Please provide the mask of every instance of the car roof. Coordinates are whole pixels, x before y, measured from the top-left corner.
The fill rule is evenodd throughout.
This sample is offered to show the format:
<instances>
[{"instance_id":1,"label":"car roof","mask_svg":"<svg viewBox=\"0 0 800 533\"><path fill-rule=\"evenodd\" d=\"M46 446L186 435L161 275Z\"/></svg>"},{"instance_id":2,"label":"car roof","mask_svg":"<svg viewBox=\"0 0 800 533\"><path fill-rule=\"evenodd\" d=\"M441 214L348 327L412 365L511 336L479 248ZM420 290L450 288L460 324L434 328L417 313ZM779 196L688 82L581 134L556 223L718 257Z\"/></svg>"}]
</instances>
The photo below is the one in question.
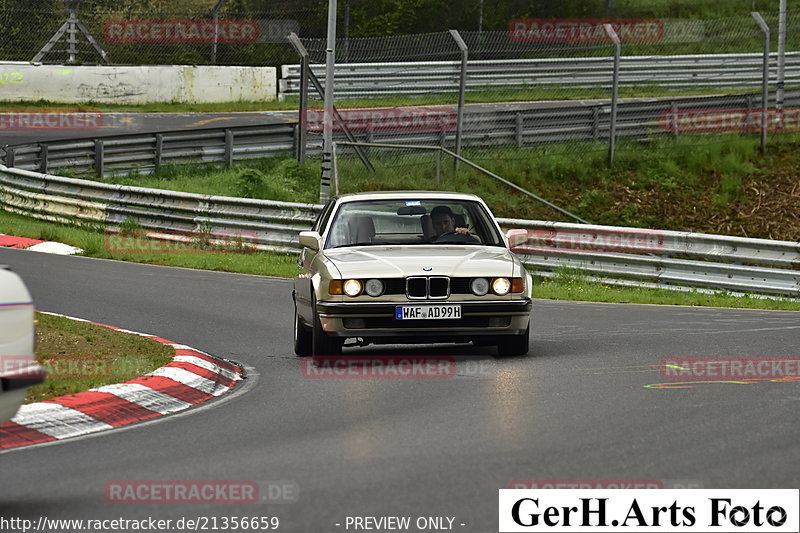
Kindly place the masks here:
<instances>
[{"instance_id":1,"label":"car roof","mask_svg":"<svg viewBox=\"0 0 800 533\"><path fill-rule=\"evenodd\" d=\"M335 199L340 202L349 202L354 201L395 199L402 200L416 199L439 200L466 200L484 202L479 196L473 194L456 192L442 191L430 191L411 190L407 191L389 191L369 192L353 193L340 195Z\"/></svg>"}]
</instances>

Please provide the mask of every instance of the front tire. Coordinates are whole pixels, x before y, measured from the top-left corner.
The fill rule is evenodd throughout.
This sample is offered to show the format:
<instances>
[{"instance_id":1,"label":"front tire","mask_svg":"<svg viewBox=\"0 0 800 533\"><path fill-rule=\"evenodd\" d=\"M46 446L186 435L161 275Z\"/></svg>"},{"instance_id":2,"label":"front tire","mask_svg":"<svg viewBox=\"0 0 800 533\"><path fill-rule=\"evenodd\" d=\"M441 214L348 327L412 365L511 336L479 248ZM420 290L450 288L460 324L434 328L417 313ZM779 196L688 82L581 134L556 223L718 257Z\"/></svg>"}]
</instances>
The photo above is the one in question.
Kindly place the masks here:
<instances>
[{"instance_id":1,"label":"front tire","mask_svg":"<svg viewBox=\"0 0 800 533\"><path fill-rule=\"evenodd\" d=\"M301 356L306 356L311 355L312 349L312 333L308 327L302 323L295 304L294 321L294 350L296 355Z\"/></svg>"},{"instance_id":2,"label":"front tire","mask_svg":"<svg viewBox=\"0 0 800 533\"><path fill-rule=\"evenodd\" d=\"M316 302L314 298L312 301L313 322L312 343L313 355L317 356L332 355L340 355L342 352L342 347L343 341L339 339L328 336L324 331L322 327L321 322L316 310Z\"/></svg>"},{"instance_id":3,"label":"front tire","mask_svg":"<svg viewBox=\"0 0 800 533\"><path fill-rule=\"evenodd\" d=\"M509 356L519 356L526 355L529 351L530 323L524 334L519 335L500 337L498 338L497 345L498 356L502 357Z\"/></svg>"}]
</instances>

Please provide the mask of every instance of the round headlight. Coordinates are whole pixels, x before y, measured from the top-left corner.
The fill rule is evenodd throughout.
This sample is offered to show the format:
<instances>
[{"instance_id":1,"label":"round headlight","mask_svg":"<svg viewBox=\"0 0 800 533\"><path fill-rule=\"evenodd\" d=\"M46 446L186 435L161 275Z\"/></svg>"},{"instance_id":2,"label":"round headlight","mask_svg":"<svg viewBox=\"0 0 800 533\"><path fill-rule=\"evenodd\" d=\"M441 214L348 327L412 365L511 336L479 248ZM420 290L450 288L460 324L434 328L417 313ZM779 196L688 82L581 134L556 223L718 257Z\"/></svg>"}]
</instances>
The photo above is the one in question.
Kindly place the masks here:
<instances>
[{"instance_id":1,"label":"round headlight","mask_svg":"<svg viewBox=\"0 0 800 533\"><path fill-rule=\"evenodd\" d=\"M365 287L365 291L369 296L376 297L381 295L384 291L384 285L382 281L377 279L371 279L366 282Z\"/></svg>"},{"instance_id":2,"label":"round headlight","mask_svg":"<svg viewBox=\"0 0 800 533\"><path fill-rule=\"evenodd\" d=\"M353 297L357 296L361 293L362 289L362 283L358 280L351 279L344 282L343 288L346 295Z\"/></svg>"},{"instance_id":3,"label":"round headlight","mask_svg":"<svg viewBox=\"0 0 800 533\"><path fill-rule=\"evenodd\" d=\"M477 296L483 296L487 294L489 290L489 281L485 278L476 278L471 281L470 288L473 294Z\"/></svg>"},{"instance_id":4,"label":"round headlight","mask_svg":"<svg viewBox=\"0 0 800 533\"><path fill-rule=\"evenodd\" d=\"M494 293L501 296L508 294L511 288L511 282L506 278L495 278L492 283L492 289Z\"/></svg>"}]
</instances>

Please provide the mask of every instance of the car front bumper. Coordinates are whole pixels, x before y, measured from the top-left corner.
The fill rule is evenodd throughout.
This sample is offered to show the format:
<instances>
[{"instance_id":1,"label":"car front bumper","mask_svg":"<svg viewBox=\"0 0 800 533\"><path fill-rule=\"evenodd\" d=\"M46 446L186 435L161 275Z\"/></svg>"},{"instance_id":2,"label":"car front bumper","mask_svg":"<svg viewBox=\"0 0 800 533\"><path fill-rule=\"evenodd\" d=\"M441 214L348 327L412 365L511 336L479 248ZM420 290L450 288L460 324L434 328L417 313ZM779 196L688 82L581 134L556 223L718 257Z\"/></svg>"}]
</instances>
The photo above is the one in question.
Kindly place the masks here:
<instances>
[{"instance_id":1,"label":"car front bumper","mask_svg":"<svg viewBox=\"0 0 800 533\"><path fill-rule=\"evenodd\" d=\"M437 338L474 339L487 336L523 334L528 327L532 305L531 299L496 301L420 301L331 303L325 302L317 302L316 307L324 331L330 336L371 338L375 337L412 338L430 337ZM396 307L400 305L431 304L457 304L461 306L461 319L418 320L396 320L395 315Z\"/></svg>"}]
</instances>

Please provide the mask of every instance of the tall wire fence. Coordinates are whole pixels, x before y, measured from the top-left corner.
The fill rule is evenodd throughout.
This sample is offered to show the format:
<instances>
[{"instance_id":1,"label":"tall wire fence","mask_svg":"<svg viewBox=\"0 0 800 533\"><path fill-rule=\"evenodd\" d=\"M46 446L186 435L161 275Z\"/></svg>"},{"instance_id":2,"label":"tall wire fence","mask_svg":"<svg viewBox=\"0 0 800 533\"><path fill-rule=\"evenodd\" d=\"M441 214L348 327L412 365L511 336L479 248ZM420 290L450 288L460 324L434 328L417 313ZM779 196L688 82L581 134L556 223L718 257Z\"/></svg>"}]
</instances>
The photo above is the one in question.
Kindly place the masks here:
<instances>
[{"instance_id":1,"label":"tall wire fence","mask_svg":"<svg viewBox=\"0 0 800 533\"><path fill-rule=\"evenodd\" d=\"M83 0L75 3L56 0L41 0L31 1L7 0L0 4L0 22L4 30L0 35L0 61L32 61L52 63L135 65L162 64L274 66L297 60L287 38L288 33L318 32L320 26L324 27L325 5L315 0L274 0L258 3L256 7L244 9L243 2L219 2L219 9L215 9L218 0L199 0L191 2L160 2L154 1L112 2L105 0Z\"/></svg>"},{"instance_id":2,"label":"tall wire fence","mask_svg":"<svg viewBox=\"0 0 800 533\"><path fill-rule=\"evenodd\" d=\"M614 47L602 23L608 21L518 19L510 22L506 32L467 31L406 36L337 40L336 101L345 123L333 125L337 140L445 147L485 161L580 155L599 161L611 156L623 157L646 146L658 145L676 148L729 141L727 134L752 138L797 130L796 108L800 101L800 16L792 12L787 21L783 100L779 102L775 89L778 84L778 13L762 15L770 30L768 66L764 71L765 35L753 15L712 20L642 19L612 21L611 25L621 40L619 68L615 70ZM430 151L364 148L372 153L370 162L390 169L400 167L434 168ZM325 39L301 39L310 60L309 70L324 85ZM317 151L322 130L321 92L309 92L309 140ZM298 92L299 67L283 66L281 91L285 99ZM346 167L358 155L352 147L340 147L339 164ZM616 84L620 101L612 117L612 90ZM458 106L461 87L464 91L464 106ZM764 82L770 92L763 98Z\"/></svg>"},{"instance_id":3,"label":"tall wire fence","mask_svg":"<svg viewBox=\"0 0 800 533\"><path fill-rule=\"evenodd\" d=\"M378 37L341 38L337 42L336 99L338 115L332 126L337 140L441 146L485 161L531 160L554 166L546 157L590 157L603 162L614 145L618 159L651 145L689 146L726 142L734 135L751 138L797 131L800 91L800 14L792 9L787 20L783 102L778 100L778 12L761 13L770 31L766 78L763 69L765 34L750 14L714 19L657 18L632 12L634 2L618 2L614 19L551 18L571 15L554 8L533 19L527 2L511 13L512 2L465 0L462 11L450 10L446 17L415 20L415 28L431 28L427 33ZM302 89L301 51L307 56L308 98L299 117L304 135L301 151L314 158L320 152L325 113L323 106L326 0L272 0L268 3L242 0L138 1L84 0L80 2L4 0L0 4L0 60L68 64L206 64L280 67L280 98L299 102ZM389 168L388 175L399 176L443 165L431 151L342 148L339 163L361 173L363 168ZM339 0L359 14L358 25L340 24L340 35L406 30L403 19L373 12L378 4L369 0ZM615 69L615 48L602 24L610 23L621 40L619 68ZM612 96L615 85L621 99L613 115ZM775 6L765 0L758 0L752 6ZM301 37L293 44L288 37L292 32ZM445 23L458 31L439 31ZM763 99L764 80L770 90Z\"/></svg>"}]
</instances>

